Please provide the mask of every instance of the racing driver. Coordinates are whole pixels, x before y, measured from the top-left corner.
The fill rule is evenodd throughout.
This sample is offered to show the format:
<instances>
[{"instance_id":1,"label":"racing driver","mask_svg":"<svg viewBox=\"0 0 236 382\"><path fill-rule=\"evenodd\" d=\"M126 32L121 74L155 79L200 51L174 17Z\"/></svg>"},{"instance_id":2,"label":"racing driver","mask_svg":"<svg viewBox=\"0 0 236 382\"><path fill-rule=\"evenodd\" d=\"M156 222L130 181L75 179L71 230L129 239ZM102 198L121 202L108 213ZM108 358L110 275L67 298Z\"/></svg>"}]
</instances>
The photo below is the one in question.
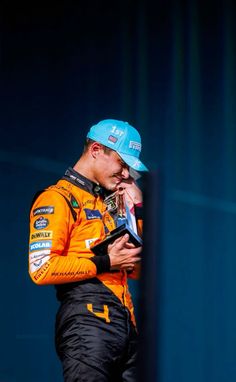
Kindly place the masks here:
<instances>
[{"instance_id":1,"label":"racing driver","mask_svg":"<svg viewBox=\"0 0 236 382\"><path fill-rule=\"evenodd\" d=\"M137 233L141 237L142 217L142 194L135 180L137 173L148 170L139 158L141 150L141 139L137 130L127 122L111 119L106 119L92 126L88 132L83 153L73 168L69 167L62 178L54 185L36 193L32 205L30 216L29 273L33 282L39 285L51 284L55 286L60 305L57 313L55 335L56 349L63 368L64 381L99 382L117 381L132 382L136 381L137 333L133 305L127 282L127 277L134 278L138 277L142 246L136 246L130 242L130 234L124 234L113 241L101 255L95 255L92 249L95 244L102 242L117 225L117 206L112 196L122 194L129 212L135 218Z\"/></svg>"}]
</instances>

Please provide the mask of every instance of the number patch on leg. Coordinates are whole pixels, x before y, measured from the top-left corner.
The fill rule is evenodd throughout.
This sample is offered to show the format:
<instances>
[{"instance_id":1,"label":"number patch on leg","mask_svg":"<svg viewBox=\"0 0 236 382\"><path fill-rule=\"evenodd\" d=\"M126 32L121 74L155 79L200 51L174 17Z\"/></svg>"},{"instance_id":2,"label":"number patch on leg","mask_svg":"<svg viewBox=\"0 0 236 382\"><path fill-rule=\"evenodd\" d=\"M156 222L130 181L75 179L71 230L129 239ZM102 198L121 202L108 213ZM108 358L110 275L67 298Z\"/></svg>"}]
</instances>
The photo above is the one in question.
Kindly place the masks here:
<instances>
[{"instance_id":1,"label":"number patch on leg","mask_svg":"<svg viewBox=\"0 0 236 382\"><path fill-rule=\"evenodd\" d=\"M109 310L107 305L103 305L103 312L95 312L93 309L93 304L89 303L88 305L87 303L87 309L96 316L100 318L106 319L104 320L108 323L110 323L109 314Z\"/></svg>"}]
</instances>

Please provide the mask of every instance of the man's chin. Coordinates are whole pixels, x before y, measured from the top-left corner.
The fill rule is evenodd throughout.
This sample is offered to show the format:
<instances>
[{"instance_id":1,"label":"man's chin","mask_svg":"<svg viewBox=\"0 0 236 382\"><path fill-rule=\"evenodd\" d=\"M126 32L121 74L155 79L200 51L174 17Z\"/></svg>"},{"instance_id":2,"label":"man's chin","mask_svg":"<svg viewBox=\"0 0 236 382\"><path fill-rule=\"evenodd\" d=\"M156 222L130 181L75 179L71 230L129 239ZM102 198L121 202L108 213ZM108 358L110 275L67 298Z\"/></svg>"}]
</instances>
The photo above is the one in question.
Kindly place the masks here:
<instances>
[{"instance_id":1,"label":"man's chin","mask_svg":"<svg viewBox=\"0 0 236 382\"><path fill-rule=\"evenodd\" d=\"M109 186L108 184L106 188L108 189L106 190L112 191L116 191L119 187L120 182L118 183L110 183Z\"/></svg>"},{"instance_id":2,"label":"man's chin","mask_svg":"<svg viewBox=\"0 0 236 382\"><path fill-rule=\"evenodd\" d=\"M117 184L113 185L115 184L111 185L110 186L108 189L110 191L116 191L117 189Z\"/></svg>"}]
</instances>

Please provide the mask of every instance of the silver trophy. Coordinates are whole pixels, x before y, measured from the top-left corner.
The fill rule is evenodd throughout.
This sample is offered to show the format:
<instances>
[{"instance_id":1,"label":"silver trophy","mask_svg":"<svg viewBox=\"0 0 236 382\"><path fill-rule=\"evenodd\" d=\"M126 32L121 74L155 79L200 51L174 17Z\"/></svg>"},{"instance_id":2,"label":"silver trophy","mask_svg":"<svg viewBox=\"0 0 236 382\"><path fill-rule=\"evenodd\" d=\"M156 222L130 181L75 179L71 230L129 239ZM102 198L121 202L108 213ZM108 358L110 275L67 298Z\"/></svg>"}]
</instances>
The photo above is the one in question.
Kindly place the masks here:
<instances>
[{"instance_id":1,"label":"silver trophy","mask_svg":"<svg viewBox=\"0 0 236 382\"><path fill-rule=\"evenodd\" d=\"M142 244L142 240L137 232L137 228L135 216L131 213L129 208L125 200L124 190L119 190L112 194L107 197L104 201L106 203L108 212L112 215L114 219L116 224L116 228L110 232L106 238L101 242L90 248L95 255L102 255L107 254L107 249L108 245L114 242L118 238L125 235L126 233L129 234L129 242L133 243L136 247L140 247Z\"/></svg>"}]
</instances>

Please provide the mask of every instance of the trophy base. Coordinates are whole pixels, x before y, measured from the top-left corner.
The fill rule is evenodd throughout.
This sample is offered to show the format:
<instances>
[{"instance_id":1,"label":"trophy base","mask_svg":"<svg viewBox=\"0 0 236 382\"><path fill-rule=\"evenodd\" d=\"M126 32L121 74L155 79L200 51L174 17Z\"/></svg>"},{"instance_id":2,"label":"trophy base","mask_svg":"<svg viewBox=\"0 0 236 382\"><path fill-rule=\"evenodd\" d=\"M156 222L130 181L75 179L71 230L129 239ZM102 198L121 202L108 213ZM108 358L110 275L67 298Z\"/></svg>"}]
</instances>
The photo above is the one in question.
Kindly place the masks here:
<instances>
[{"instance_id":1,"label":"trophy base","mask_svg":"<svg viewBox=\"0 0 236 382\"><path fill-rule=\"evenodd\" d=\"M109 244L111 244L118 238L125 235L126 233L129 234L129 242L133 243L136 246L134 247L138 247L142 246L142 239L134 232L131 229L127 224L123 224L112 231L111 231L109 236L101 242L96 245L95 246L90 248L92 252L96 255L103 255L107 254L107 248Z\"/></svg>"}]
</instances>

